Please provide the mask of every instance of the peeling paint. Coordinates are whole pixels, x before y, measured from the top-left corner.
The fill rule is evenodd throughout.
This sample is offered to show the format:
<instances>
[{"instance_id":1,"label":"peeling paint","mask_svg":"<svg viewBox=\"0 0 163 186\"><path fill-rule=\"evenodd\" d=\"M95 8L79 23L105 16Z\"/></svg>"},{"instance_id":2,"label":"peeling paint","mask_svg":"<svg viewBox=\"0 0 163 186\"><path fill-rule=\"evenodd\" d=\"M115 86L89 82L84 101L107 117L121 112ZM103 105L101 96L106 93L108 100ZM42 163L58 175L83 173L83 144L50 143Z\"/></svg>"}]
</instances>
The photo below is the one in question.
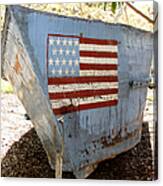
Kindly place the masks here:
<instances>
[{"instance_id":1,"label":"peeling paint","mask_svg":"<svg viewBox=\"0 0 163 186\"><path fill-rule=\"evenodd\" d=\"M15 62L16 60L15 65L14 67L17 74L19 74L22 69L22 68L19 62L19 54L16 54L16 58Z\"/></svg>"}]
</instances>

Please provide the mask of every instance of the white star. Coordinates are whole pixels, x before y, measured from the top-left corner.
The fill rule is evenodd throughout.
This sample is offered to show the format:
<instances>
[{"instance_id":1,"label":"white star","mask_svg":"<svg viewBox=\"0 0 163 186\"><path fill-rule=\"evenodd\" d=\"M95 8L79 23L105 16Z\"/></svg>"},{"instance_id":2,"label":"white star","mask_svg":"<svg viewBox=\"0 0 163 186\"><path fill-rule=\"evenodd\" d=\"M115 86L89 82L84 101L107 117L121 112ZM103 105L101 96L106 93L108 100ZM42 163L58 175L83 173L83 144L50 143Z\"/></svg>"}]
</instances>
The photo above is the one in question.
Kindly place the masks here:
<instances>
[{"instance_id":1,"label":"white star","mask_svg":"<svg viewBox=\"0 0 163 186\"><path fill-rule=\"evenodd\" d=\"M69 60L69 65L72 66L72 60Z\"/></svg>"},{"instance_id":2,"label":"white star","mask_svg":"<svg viewBox=\"0 0 163 186\"><path fill-rule=\"evenodd\" d=\"M58 52L57 51L55 47L52 52L53 52L53 56L54 55Z\"/></svg>"},{"instance_id":3,"label":"white star","mask_svg":"<svg viewBox=\"0 0 163 186\"><path fill-rule=\"evenodd\" d=\"M52 71L52 74L56 74L54 73L56 72L54 68Z\"/></svg>"},{"instance_id":4,"label":"white star","mask_svg":"<svg viewBox=\"0 0 163 186\"><path fill-rule=\"evenodd\" d=\"M54 40L52 39L49 40L50 45L53 45Z\"/></svg>"},{"instance_id":5,"label":"white star","mask_svg":"<svg viewBox=\"0 0 163 186\"><path fill-rule=\"evenodd\" d=\"M63 52L62 48L60 48L59 52L62 56Z\"/></svg>"},{"instance_id":6,"label":"white star","mask_svg":"<svg viewBox=\"0 0 163 186\"><path fill-rule=\"evenodd\" d=\"M66 55L69 55L70 52L67 48L66 53Z\"/></svg>"},{"instance_id":7,"label":"white star","mask_svg":"<svg viewBox=\"0 0 163 186\"><path fill-rule=\"evenodd\" d=\"M49 60L49 64L52 65L53 65L53 59L51 57Z\"/></svg>"},{"instance_id":8,"label":"white star","mask_svg":"<svg viewBox=\"0 0 163 186\"><path fill-rule=\"evenodd\" d=\"M75 60L75 66L78 66L79 62L78 60Z\"/></svg>"},{"instance_id":9,"label":"white star","mask_svg":"<svg viewBox=\"0 0 163 186\"><path fill-rule=\"evenodd\" d=\"M72 74L75 74L75 70L73 68L71 71Z\"/></svg>"},{"instance_id":10,"label":"white star","mask_svg":"<svg viewBox=\"0 0 163 186\"><path fill-rule=\"evenodd\" d=\"M60 43L60 39L58 38L56 42L58 46Z\"/></svg>"},{"instance_id":11,"label":"white star","mask_svg":"<svg viewBox=\"0 0 163 186\"><path fill-rule=\"evenodd\" d=\"M66 60L64 58L62 61L63 66L64 65L66 65Z\"/></svg>"},{"instance_id":12,"label":"white star","mask_svg":"<svg viewBox=\"0 0 163 186\"><path fill-rule=\"evenodd\" d=\"M59 69L58 72L61 76L62 73L62 69Z\"/></svg>"},{"instance_id":13,"label":"white star","mask_svg":"<svg viewBox=\"0 0 163 186\"><path fill-rule=\"evenodd\" d=\"M73 56L74 54L75 56L76 52L73 48L72 53Z\"/></svg>"},{"instance_id":14,"label":"white star","mask_svg":"<svg viewBox=\"0 0 163 186\"><path fill-rule=\"evenodd\" d=\"M67 75L69 74L69 70L67 68L65 71L66 76Z\"/></svg>"},{"instance_id":15,"label":"white star","mask_svg":"<svg viewBox=\"0 0 163 186\"><path fill-rule=\"evenodd\" d=\"M55 62L57 66L58 64L59 66L59 59L57 58Z\"/></svg>"},{"instance_id":16,"label":"white star","mask_svg":"<svg viewBox=\"0 0 163 186\"><path fill-rule=\"evenodd\" d=\"M72 40L69 40L68 43L70 45L72 45Z\"/></svg>"},{"instance_id":17,"label":"white star","mask_svg":"<svg viewBox=\"0 0 163 186\"><path fill-rule=\"evenodd\" d=\"M75 46L78 46L78 40L75 40L74 43Z\"/></svg>"},{"instance_id":18,"label":"white star","mask_svg":"<svg viewBox=\"0 0 163 186\"><path fill-rule=\"evenodd\" d=\"M65 38L63 41L63 45L66 46L67 42L67 40Z\"/></svg>"}]
</instances>

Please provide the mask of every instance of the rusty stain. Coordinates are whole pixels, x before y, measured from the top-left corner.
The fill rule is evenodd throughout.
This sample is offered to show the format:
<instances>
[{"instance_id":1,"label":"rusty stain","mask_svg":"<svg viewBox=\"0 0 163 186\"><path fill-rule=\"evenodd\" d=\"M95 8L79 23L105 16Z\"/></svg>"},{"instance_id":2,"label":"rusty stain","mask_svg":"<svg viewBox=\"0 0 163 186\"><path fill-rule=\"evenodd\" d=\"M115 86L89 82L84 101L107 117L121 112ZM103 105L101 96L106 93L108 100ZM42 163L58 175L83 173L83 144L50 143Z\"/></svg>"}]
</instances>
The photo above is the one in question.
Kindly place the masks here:
<instances>
[{"instance_id":1,"label":"rusty stain","mask_svg":"<svg viewBox=\"0 0 163 186\"><path fill-rule=\"evenodd\" d=\"M139 130L138 129L134 131L135 132L130 133L125 137L123 138L119 135L116 136L116 138L114 138L114 139L111 144L109 141L108 143L107 136L105 136L101 137L101 144L105 147L109 147L114 146L122 142L124 138L124 140L125 140L129 139L138 134Z\"/></svg>"},{"instance_id":2,"label":"rusty stain","mask_svg":"<svg viewBox=\"0 0 163 186\"><path fill-rule=\"evenodd\" d=\"M136 129L135 131L127 134L127 136L122 138L120 135L118 135L114 138L112 142L108 142L108 136L103 136L99 139L101 140L95 140L97 141L93 140L92 142L93 144L97 143L95 142L98 141L102 144L102 148L101 146L102 150L103 148L107 148L119 145L121 142L122 144L124 140L129 140L130 138L130 140L139 134L140 130L141 129ZM84 156L92 153L88 150L88 147L86 148L85 149L81 151L81 155L82 153L84 157L86 157ZM90 160L86 159L82 162L81 161L80 167L84 167L85 166L90 162L88 161ZM107 159L111 159L117 155L118 154L112 154L113 157L105 158ZM93 164L95 163L96 164L101 162L102 161L104 160L99 160L93 163ZM131 148L127 148L123 150L126 151ZM95 149L93 153L96 153ZM82 166L81 165L82 163Z\"/></svg>"},{"instance_id":3,"label":"rusty stain","mask_svg":"<svg viewBox=\"0 0 163 186\"><path fill-rule=\"evenodd\" d=\"M19 57L17 53L16 55L16 59L15 66L14 67L17 74L19 74L22 69L22 68L19 62Z\"/></svg>"}]
</instances>

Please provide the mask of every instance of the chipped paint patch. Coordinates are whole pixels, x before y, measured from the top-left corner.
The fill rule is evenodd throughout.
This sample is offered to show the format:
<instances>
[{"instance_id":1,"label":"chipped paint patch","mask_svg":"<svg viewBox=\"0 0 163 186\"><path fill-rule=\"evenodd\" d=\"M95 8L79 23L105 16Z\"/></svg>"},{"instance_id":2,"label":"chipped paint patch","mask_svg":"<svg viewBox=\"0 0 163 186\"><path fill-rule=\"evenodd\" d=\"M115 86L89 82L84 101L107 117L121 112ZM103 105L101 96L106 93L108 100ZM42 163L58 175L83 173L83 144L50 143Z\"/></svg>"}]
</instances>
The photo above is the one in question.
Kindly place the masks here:
<instances>
[{"instance_id":1,"label":"chipped paint patch","mask_svg":"<svg viewBox=\"0 0 163 186\"><path fill-rule=\"evenodd\" d=\"M22 68L19 62L19 56L17 52L16 56L16 60L14 68L17 74L19 74L22 69Z\"/></svg>"}]
</instances>

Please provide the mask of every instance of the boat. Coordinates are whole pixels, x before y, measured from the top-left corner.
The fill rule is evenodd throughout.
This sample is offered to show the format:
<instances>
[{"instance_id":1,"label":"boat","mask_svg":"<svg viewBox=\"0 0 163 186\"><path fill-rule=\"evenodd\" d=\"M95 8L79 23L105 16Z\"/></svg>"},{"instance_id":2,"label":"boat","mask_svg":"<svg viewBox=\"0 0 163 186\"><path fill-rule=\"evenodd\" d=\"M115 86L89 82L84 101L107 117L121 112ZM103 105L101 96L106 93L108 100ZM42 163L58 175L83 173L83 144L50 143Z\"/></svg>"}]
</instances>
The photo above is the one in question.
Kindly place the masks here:
<instances>
[{"instance_id":1,"label":"boat","mask_svg":"<svg viewBox=\"0 0 163 186\"><path fill-rule=\"evenodd\" d=\"M88 20L75 17L68 17L34 10L17 5L9 5L6 10L5 21L2 36L2 72L12 85L16 94L24 106L32 122L46 152L51 168L55 170L57 179L62 176L62 171L67 171L72 172L78 178L85 178L95 170L99 163L107 159L113 158L119 154L132 148L140 142L141 137L143 113L145 106L151 63L153 59L153 33L122 24L113 24L95 20Z\"/></svg>"}]
</instances>

